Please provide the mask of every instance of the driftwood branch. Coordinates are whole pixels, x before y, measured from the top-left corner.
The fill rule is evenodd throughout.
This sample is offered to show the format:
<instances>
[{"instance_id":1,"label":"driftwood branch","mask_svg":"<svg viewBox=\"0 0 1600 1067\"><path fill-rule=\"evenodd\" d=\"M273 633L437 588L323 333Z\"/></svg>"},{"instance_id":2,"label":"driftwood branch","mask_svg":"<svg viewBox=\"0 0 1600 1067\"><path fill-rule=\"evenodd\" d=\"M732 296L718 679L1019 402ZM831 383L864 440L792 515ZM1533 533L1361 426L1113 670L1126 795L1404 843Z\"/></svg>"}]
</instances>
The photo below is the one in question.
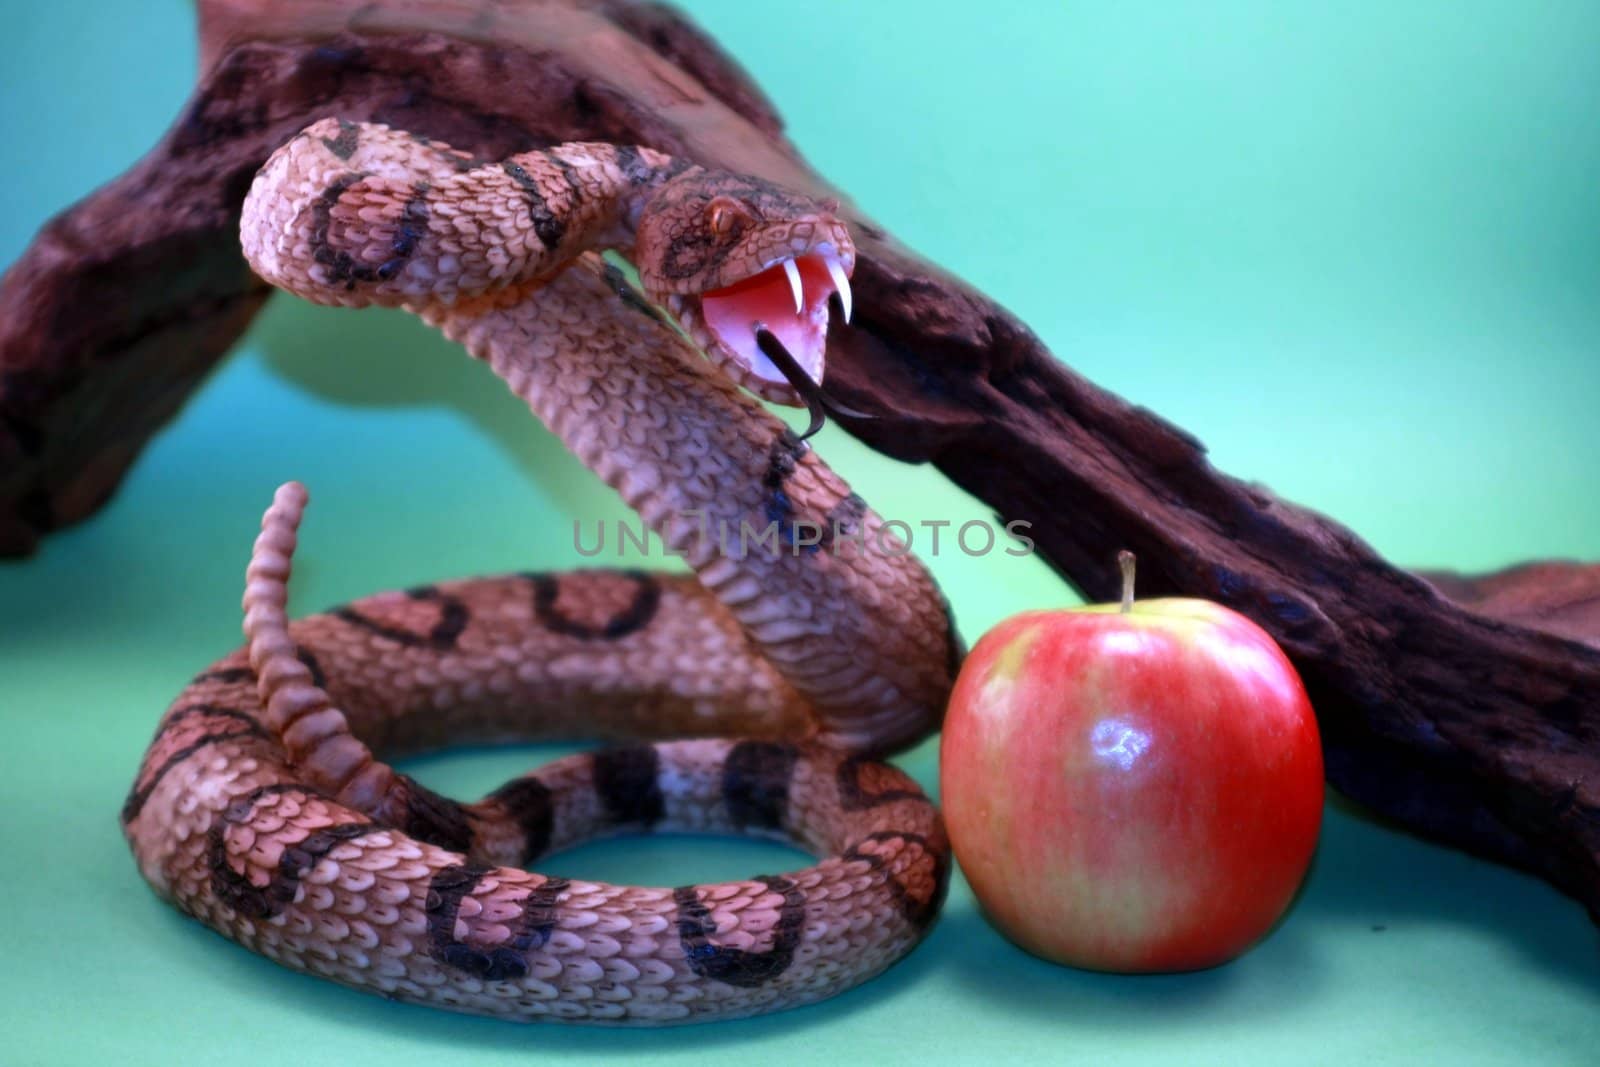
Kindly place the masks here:
<instances>
[{"instance_id":1,"label":"driftwood branch","mask_svg":"<svg viewBox=\"0 0 1600 1067\"><path fill-rule=\"evenodd\" d=\"M1138 552L1143 590L1210 597L1248 613L1275 635L1299 665L1320 714L1331 782L1343 792L1421 833L1539 873L1600 912L1600 567L1540 563L1486 578L1411 575L1388 564L1342 526L1212 470L1192 437L1072 374L1005 310L907 251L849 206L859 247L857 324L834 334L830 381L842 401L880 417L845 426L875 448L907 460L931 462L1009 519L1030 519L1038 549L1087 596L1113 597L1115 550ZM746 75L693 26L667 8L621 0L502 3L453 0L214 0L202 3L202 77L193 98L165 139L134 169L51 222L0 283L0 553L25 554L45 532L88 515L112 492L129 463L249 321L266 295L237 252L236 213L252 174L274 147L310 121L328 114L383 121L492 157L573 138L634 142L833 196L783 138L775 111Z\"/></svg>"}]
</instances>

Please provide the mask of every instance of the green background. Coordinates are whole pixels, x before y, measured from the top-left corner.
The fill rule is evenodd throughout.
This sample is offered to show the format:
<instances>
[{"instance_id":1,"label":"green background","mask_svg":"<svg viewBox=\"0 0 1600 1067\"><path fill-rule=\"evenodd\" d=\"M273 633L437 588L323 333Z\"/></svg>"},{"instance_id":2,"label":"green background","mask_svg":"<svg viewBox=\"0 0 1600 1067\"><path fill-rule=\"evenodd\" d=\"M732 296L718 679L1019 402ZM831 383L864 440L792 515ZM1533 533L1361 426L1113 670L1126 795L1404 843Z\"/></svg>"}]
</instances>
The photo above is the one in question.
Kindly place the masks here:
<instances>
[{"instance_id":1,"label":"green background","mask_svg":"<svg viewBox=\"0 0 1600 1067\"><path fill-rule=\"evenodd\" d=\"M705 1L686 5L771 92L808 157L904 240L1002 300L1082 373L1198 433L1220 466L1336 516L1399 562L1486 569L1536 555L1600 557L1596 456L1600 326L1600 9L1585 3L1022 4ZM115 817L156 718L190 675L236 642L242 565L261 509L279 480L303 478L315 493L294 594L300 611L420 580L575 563L570 522L624 513L485 371L400 314L331 312L280 299L139 465L107 511L0 571L0 833L9 889L0 916L0 1062L524 1063L538 1061L886 1062L1007 1057L1089 1063L1592 1062L1600 1041L1600 953L1582 909L1534 880L1423 844L1332 803L1316 868L1297 907L1267 942L1236 964L1195 976L1129 979L1059 970L1014 950L986 926L961 882L930 941L890 974L830 1003L766 1019L663 1033L527 1029L391 1004L277 969L162 907L135 874ZM8 4L0 64L0 263L12 262L44 219L132 163L176 116L193 80L191 9L175 0ZM588 847L545 865L556 873L661 884L747 875L796 862L778 846L669 839ZM970 637L1016 609L1071 602L1039 561L945 553L931 561ZM830 429L819 446L883 514L913 521L986 515L929 470L898 467ZM430 785L472 796L555 751L522 749L437 756L410 765ZM903 762L932 788L936 748L929 742Z\"/></svg>"}]
</instances>

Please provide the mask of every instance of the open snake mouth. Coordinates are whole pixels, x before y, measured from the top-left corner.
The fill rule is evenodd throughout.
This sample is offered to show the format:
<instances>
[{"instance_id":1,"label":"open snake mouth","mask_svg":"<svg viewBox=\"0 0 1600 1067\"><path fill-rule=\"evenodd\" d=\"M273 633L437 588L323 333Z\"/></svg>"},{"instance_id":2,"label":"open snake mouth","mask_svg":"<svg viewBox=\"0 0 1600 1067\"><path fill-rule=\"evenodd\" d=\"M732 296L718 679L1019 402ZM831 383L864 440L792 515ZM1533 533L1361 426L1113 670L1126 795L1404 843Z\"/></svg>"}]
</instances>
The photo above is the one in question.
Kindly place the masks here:
<instances>
[{"instance_id":1,"label":"open snake mouth","mask_svg":"<svg viewBox=\"0 0 1600 1067\"><path fill-rule=\"evenodd\" d=\"M847 270L837 258L820 251L778 261L760 272L722 288L706 291L700 295L701 316L711 335L754 377L768 383L792 382L792 376L775 364L759 343L758 333L763 329L775 338L812 383L820 384L824 373L830 298L838 294L843 320L849 322L852 297Z\"/></svg>"},{"instance_id":2,"label":"open snake mouth","mask_svg":"<svg viewBox=\"0 0 1600 1067\"><path fill-rule=\"evenodd\" d=\"M839 255L832 242L818 242L808 249L767 263L763 269L720 287L701 291L663 294L665 306L707 357L738 385L764 400L811 409L813 433L825 411L847 416L861 415L824 396L821 388L826 369L826 348L830 314L848 323L853 304L849 276L855 260L852 254Z\"/></svg>"}]
</instances>

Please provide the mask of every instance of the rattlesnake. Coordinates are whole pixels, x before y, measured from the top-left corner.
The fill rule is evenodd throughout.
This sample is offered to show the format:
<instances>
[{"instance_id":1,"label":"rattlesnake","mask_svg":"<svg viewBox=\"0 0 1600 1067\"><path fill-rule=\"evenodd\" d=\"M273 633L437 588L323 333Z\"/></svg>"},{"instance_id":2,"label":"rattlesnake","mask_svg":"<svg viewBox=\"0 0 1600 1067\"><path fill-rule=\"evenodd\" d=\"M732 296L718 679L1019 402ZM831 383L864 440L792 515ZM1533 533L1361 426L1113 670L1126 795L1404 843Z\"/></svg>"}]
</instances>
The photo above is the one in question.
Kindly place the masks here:
<instances>
[{"instance_id":1,"label":"rattlesnake","mask_svg":"<svg viewBox=\"0 0 1600 1067\"><path fill-rule=\"evenodd\" d=\"M575 143L490 162L381 126L323 120L282 146L258 174L241 218L244 251L263 278L318 303L407 306L481 358L696 571L694 576L599 572L517 575L422 586L287 623L286 583L307 493L293 482L277 492L251 559L244 599L248 644L193 679L162 720L121 816L141 872L162 896L219 932L286 965L395 998L509 1018L649 1024L740 1016L810 1002L846 989L894 963L921 939L942 905L951 860L940 816L911 778L869 756L901 748L936 729L962 648L933 580L845 483L750 396L818 402L830 300L847 305L854 246L834 210L756 180L694 167L644 148ZM826 859L802 871L723 884L651 890L540 876L520 868L543 854L602 834L653 829L748 833L788 839ZM631 744L554 762L467 806L437 795L374 757L461 742L550 736L628 739ZM647 301L598 250L619 249L636 263ZM732 550L724 532L742 525L763 537Z\"/></svg>"}]
</instances>

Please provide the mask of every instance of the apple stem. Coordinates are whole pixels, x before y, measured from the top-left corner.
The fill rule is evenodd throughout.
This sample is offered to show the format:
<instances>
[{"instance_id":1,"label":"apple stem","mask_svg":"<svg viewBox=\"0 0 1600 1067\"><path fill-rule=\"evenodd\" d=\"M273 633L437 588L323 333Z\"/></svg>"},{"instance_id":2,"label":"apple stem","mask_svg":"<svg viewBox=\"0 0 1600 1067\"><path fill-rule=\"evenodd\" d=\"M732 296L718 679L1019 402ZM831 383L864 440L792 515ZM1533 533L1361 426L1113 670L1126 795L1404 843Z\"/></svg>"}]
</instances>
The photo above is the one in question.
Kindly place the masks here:
<instances>
[{"instance_id":1,"label":"apple stem","mask_svg":"<svg viewBox=\"0 0 1600 1067\"><path fill-rule=\"evenodd\" d=\"M1136 557L1134 553L1125 549L1119 551L1117 559L1122 575L1121 613L1130 613L1133 607L1135 583Z\"/></svg>"}]
</instances>

